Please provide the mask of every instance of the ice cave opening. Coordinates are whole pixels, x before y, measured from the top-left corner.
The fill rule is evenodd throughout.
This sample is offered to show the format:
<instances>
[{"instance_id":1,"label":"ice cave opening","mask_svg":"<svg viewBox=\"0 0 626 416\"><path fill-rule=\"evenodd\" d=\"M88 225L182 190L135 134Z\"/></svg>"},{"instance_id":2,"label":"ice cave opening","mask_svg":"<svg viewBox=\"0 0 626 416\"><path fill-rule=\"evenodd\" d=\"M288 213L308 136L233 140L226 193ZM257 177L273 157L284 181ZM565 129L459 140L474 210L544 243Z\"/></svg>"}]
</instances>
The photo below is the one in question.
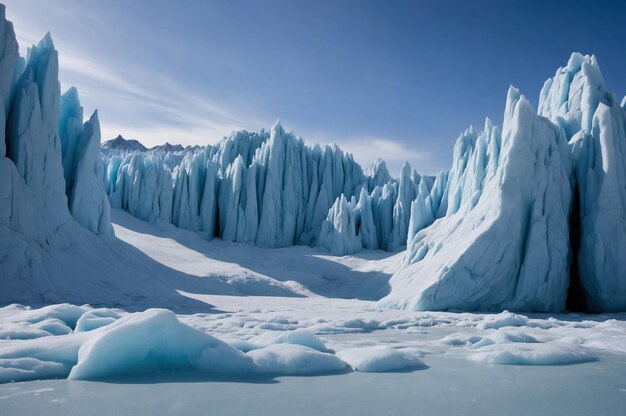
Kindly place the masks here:
<instances>
[{"instance_id":1,"label":"ice cave opening","mask_svg":"<svg viewBox=\"0 0 626 416\"><path fill-rule=\"evenodd\" d=\"M582 283L579 272L578 261L578 255L580 246L581 234L581 227L580 196L578 187L576 184L573 194L572 206L569 221L570 243L571 250L570 281L567 294L566 305L566 311L573 312L589 313L590 309L587 303Z\"/></svg>"}]
</instances>

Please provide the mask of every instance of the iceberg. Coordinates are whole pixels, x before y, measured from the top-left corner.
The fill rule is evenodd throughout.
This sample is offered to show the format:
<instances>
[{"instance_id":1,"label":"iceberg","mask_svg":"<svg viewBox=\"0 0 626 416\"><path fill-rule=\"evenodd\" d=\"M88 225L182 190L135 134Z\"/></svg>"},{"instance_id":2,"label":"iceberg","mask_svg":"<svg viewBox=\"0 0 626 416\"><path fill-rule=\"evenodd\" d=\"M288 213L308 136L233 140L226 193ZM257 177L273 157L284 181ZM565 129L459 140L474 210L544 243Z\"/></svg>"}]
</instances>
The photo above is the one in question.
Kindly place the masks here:
<instances>
[{"instance_id":1,"label":"iceberg","mask_svg":"<svg viewBox=\"0 0 626 416\"><path fill-rule=\"evenodd\" d=\"M252 360L240 351L207 334L180 323L173 311L153 309L142 313L128 315L101 329L87 332L90 336L82 343L77 353L77 363L71 368L68 379L95 379L122 375L152 372L159 370L195 370L203 372L222 373L241 373L250 372L252 368Z\"/></svg>"},{"instance_id":2,"label":"iceberg","mask_svg":"<svg viewBox=\"0 0 626 416\"><path fill-rule=\"evenodd\" d=\"M149 309L143 312L131 313L120 317L116 312L108 309L86 310L79 319L76 330L55 335L27 326L23 328L28 331L19 341L8 341L0 345L0 383L47 378L66 378L74 380L94 380L167 371L180 371L221 374L309 375L342 372L349 369L348 364L335 355L313 334L305 330L298 330L285 334L268 333L259 335L255 340L260 345L246 353L202 331L182 323L172 311L164 309ZM39 310L39 314L45 316L47 311Z\"/></svg>"}]
</instances>

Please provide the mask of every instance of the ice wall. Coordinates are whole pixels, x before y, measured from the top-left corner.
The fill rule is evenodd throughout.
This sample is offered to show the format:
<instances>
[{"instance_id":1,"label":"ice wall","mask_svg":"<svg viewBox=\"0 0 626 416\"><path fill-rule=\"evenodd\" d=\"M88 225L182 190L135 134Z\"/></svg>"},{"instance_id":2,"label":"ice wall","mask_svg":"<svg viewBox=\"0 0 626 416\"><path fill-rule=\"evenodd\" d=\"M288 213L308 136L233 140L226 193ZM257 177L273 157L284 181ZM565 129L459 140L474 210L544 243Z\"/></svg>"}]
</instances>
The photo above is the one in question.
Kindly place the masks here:
<instances>
[{"instance_id":1,"label":"ice wall","mask_svg":"<svg viewBox=\"0 0 626 416\"><path fill-rule=\"evenodd\" d=\"M626 264L626 112L605 86L598 64L594 56L584 56L578 53L573 53L566 67L557 69L554 77L546 81L540 95L539 112L563 128L569 140L575 169L576 186L580 199L581 240L577 258L578 268L588 307L593 311L626 311L626 279L624 273Z\"/></svg>"},{"instance_id":2,"label":"ice wall","mask_svg":"<svg viewBox=\"0 0 626 416\"><path fill-rule=\"evenodd\" d=\"M449 176L447 197L439 208L446 206L447 214L429 227L416 232L414 224L430 221L430 207L423 195L414 202L410 241L406 256L406 266L392 277L390 294L379 302L380 306L424 310L503 310L555 311L564 309L568 284L569 246L568 218L571 202L571 182L572 170L569 150L565 136L561 129L546 119L536 115L527 100L512 87L508 94L502 135L487 119L484 131L479 134L471 129L460 137L455 148L455 159Z\"/></svg>"},{"instance_id":3,"label":"ice wall","mask_svg":"<svg viewBox=\"0 0 626 416\"><path fill-rule=\"evenodd\" d=\"M48 287L40 287L48 275L45 261L50 247L66 249L76 242L76 234L84 231L73 219L96 233L109 233L111 229L110 219L105 211L108 206L97 169L99 163L99 131L96 118L89 122L85 139L75 140L72 157L66 160L66 166L76 166L64 172L62 141L59 129L60 101L60 88L58 80L58 54L49 34L29 49L26 59L20 57L12 23L6 21L4 5L0 5L0 104L0 239L0 280L4 293L12 293L15 300L24 295L44 301L53 297ZM75 137L79 128L77 120L82 119L82 111L75 107L67 116L69 134ZM102 210L94 222L91 213Z\"/></svg>"},{"instance_id":4,"label":"ice wall","mask_svg":"<svg viewBox=\"0 0 626 416\"><path fill-rule=\"evenodd\" d=\"M113 207L126 209L133 215L148 221L165 220L181 228L201 232L208 238L217 237L230 241L242 242L268 248L303 244L323 246L336 254L351 254L358 245L373 249L400 250L406 244L411 202L417 193L420 180L430 190L429 178L420 176L406 164L398 180L391 178L383 162L378 160L366 176L354 159L336 146L308 146L292 133L287 133L277 122L270 131L257 133L238 132L214 145L191 151L173 163L166 161L172 154L160 151L138 152L108 152L102 156L105 164L104 185ZM355 241L349 245L327 243L332 227L324 230L324 243L319 242L323 224L336 222L336 206L343 197L347 201L354 198Z\"/></svg>"},{"instance_id":5,"label":"ice wall","mask_svg":"<svg viewBox=\"0 0 626 416\"><path fill-rule=\"evenodd\" d=\"M101 183L103 172L103 166L100 156L100 128L97 110L83 126L83 110L80 104L77 88L71 87L61 98L59 127L62 152L62 159L66 191L70 212L75 220L81 225L96 234L107 235L113 234L110 215L110 204Z\"/></svg>"}]
</instances>

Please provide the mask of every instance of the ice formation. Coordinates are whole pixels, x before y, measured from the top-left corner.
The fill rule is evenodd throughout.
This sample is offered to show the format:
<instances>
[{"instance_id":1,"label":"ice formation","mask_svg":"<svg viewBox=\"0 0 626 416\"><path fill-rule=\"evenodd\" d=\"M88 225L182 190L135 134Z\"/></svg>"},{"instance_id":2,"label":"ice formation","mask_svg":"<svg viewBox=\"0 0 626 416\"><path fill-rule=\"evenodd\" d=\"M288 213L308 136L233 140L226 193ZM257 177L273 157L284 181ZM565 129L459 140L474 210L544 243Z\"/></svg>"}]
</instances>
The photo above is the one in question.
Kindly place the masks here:
<instances>
[{"instance_id":1,"label":"ice formation","mask_svg":"<svg viewBox=\"0 0 626 416\"><path fill-rule=\"evenodd\" d=\"M249 298L239 303L240 310L230 313L178 315L163 309L151 309L137 313L64 304L35 309L19 305L0 307L0 383L49 378L102 379L152 374L152 381L171 371L237 375L310 375L354 371L371 372L410 371L458 364L458 359L505 365L562 365L601 360L606 367L613 360L621 360L625 352L626 324L622 319L601 319L591 316L558 315L529 317L506 312L498 315L442 312L414 312L372 309L369 302L334 302L328 299L283 298L276 297L260 300ZM232 304L232 298L222 297L219 309ZM429 337L415 337L427 331ZM256 309L261 304L271 309Z\"/></svg>"},{"instance_id":2,"label":"ice formation","mask_svg":"<svg viewBox=\"0 0 626 416\"><path fill-rule=\"evenodd\" d=\"M76 88L71 88L61 97L58 76L58 55L49 34L29 49L26 59L19 56L15 33L0 7L0 119L4 125L0 132L0 269L4 285L0 300L33 299L48 302L56 300L57 278L66 271L49 267L54 261L69 264L58 252L76 253L76 263L83 270L96 264L111 267L117 285L134 271L122 264L140 264L138 253L119 256L123 246L113 236L109 207L120 208L145 221L167 223L198 233L205 239L217 238L267 248L303 245L318 246L339 257L365 249L401 250L406 246L404 263L391 280L391 292L378 303L382 307L429 309L563 311L569 296L584 298L583 311L626 311L626 281L621 274L626 265L626 101L618 102L605 86L595 57L576 54L543 85L537 115L517 89L509 89L502 131L487 120L481 133L470 127L456 142L451 170L432 177L422 176L405 164L398 178L392 178L381 159L366 170L335 145L309 146L277 123L268 131L235 133L213 146L183 148L169 143L150 149L120 136L100 147L100 130L97 111L85 123ZM123 292L109 282L91 278L89 294L93 300L99 290ZM112 318L96 316L83 323L88 330ZM159 266L136 267L145 278ZM231 283L219 280L210 284L223 288Z\"/></svg>"},{"instance_id":3,"label":"ice formation","mask_svg":"<svg viewBox=\"0 0 626 416\"><path fill-rule=\"evenodd\" d=\"M125 279L118 276L137 274L119 267L130 258L122 259L109 244L110 240L101 238L102 234L112 235L108 198L101 186L102 180L98 120L96 114L83 126L82 113L75 88L61 98L58 76L58 54L49 34L29 49L26 59L19 56L13 25L5 17L5 8L0 6L0 46L3 52L0 58L0 102L2 106L0 152L0 292L2 302L22 301L59 302L68 292L67 287L91 300L112 292L129 293L116 285ZM106 275L109 283L102 278Z\"/></svg>"},{"instance_id":4,"label":"ice formation","mask_svg":"<svg viewBox=\"0 0 626 416\"><path fill-rule=\"evenodd\" d=\"M109 235L113 233L110 215L110 204L101 184L101 178L103 174L103 166L100 156L100 128L97 111L83 125L83 110L80 104L77 88L71 87L61 98L60 121L60 134L64 175L69 207L71 214L78 223L96 234Z\"/></svg>"},{"instance_id":5,"label":"ice formation","mask_svg":"<svg viewBox=\"0 0 626 416\"><path fill-rule=\"evenodd\" d=\"M84 313L78 320L78 325L89 321L91 328L76 328L75 332L68 328L68 332L54 334L25 325L23 331L28 335L21 338L25 343L8 342L0 346L0 383L33 379L60 377L79 380L108 378L166 371L192 371L205 373L234 374L311 375L344 371L349 365L327 350L315 336L302 330L292 335L288 333L280 337L265 337L264 345L246 353L204 332L180 322L172 311L161 309L150 309L144 312L129 314L121 317L114 311L105 309L89 310L83 309ZM300 341L313 344L316 349L288 341ZM14 329L6 338L15 339L17 333ZM96 325L94 319L99 316L101 320ZM16 319L25 314L18 312Z\"/></svg>"},{"instance_id":6,"label":"ice formation","mask_svg":"<svg viewBox=\"0 0 626 416\"><path fill-rule=\"evenodd\" d=\"M353 370L363 372L385 372L424 368L426 367L415 352L397 349L393 349L387 346L378 346L376 347L368 347L345 349L338 353L338 356L349 364Z\"/></svg>"},{"instance_id":7,"label":"ice formation","mask_svg":"<svg viewBox=\"0 0 626 416\"><path fill-rule=\"evenodd\" d=\"M626 309L626 280L620 275L626 264L623 254L626 250L626 116L623 108L606 88L595 57L573 53L566 67L558 69L554 77L547 80L540 94L538 116L532 114L529 104L514 90L509 91L502 135L488 120L482 133L469 129L457 140L453 163L440 198L433 198L439 191L420 192L412 204L405 267L392 277L392 293L379 303L384 306L418 309L550 310L564 310L569 285L572 298L581 290L584 303L575 307L597 311L618 311ZM441 218L428 228L424 229L435 218ZM570 257L574 262L569 276Z\"/></svg>"},{"instance_id":8,"label":"ice formation","mask_svg":"<svg viewBox=\"0 0 626 416\"><path fill-rule=\"evenodd\" d=\"M535 114L527 100L515 88L509 88L502 134L487 121L483 132L479 134L470 129L456 141L454 165L449 176L447 198L441 203L447 203L446 216L414 235L407 250L406 266L391 278L392 292L379 303L384 306L425 310L432 309L499 310L506 308L541 311L564 309L568 285L569 253L568 219L571 201L571 166L569 150L564 133L549 121Z\"/></svg>"},{"instance_id":9,"label":"ice formation","mask_svg":"<svg viewBox=\"0 0 626 416\"><path fill-rule=\"evenodd\" d=\"M541 92L539 107L539 113L561 126L570 141L576 179L576 186L579 198L580 243L577 260L578 270L588 306L592 311L626 311L626 280L622 272L626 269L626 181L626 111L606 88L595 57L573 53L566 67L558 69L553 78L547 80Z\"/></svg>"},{"instance_id":10,"label":"ice formation","mask_svg":"<svg viewBox=\"0 0 626 416\"><path fill-rule=\"evenodd\" d=\"M112 207L125 209L135 216L148 221L163 220L185 229L201 232L208 238L217 237L229 241L242 242L268 248L305 244L321 246L338 255L350 254L363 248L398 250L406 244L411 201L417 193L420 183L430 191L429 178L420 176L407 165L398 181L391 178L383 162L378 161L367 176L352 157L335 146L307 146L292 133L286 133L279 122L270 131L257 133L237 132L215 145L197 149L167 151L162 148L141 152L109 151L104 155L105 169L104 182ZM343 224L350 217L353 222Z\"/></svg>"},{"instance_id":11,"label":"ice formation","mask_svg":"<svg viewBox=\"0 0 626 416\"><path fill-rule=\"evenodd\" d=\"M0 6L0 41L3 53L0 59L0 101L2 105L2 133L0 162L0 277L23 279L33 275L41 275L46 273L41 260L41 246L49 244L65 245L59 231L66 227L71 218L67 206L61 161L61 148L58 131L59 85L57 79L58 58L50 37L46 36L39 44L29 49L27 61L20 57L12 24L6 20L4 6Z\"/></svg>"}]
</instances>

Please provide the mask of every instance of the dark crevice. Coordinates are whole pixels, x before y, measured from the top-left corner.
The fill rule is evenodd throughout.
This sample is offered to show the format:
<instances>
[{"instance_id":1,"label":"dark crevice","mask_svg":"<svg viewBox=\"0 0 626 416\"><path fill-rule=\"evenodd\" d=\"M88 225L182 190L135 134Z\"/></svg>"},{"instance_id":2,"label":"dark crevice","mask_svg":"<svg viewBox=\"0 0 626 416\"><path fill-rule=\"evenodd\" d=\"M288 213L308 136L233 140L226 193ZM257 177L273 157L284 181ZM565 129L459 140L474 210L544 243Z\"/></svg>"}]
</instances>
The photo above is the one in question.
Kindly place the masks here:
<instances>
[{"instance_id":1,"label":"dark crevice","mask_svg":"<svg viewBox=\"0 0 626 416\"><path fill-rule=\"evenodd\" d=\"M578 259L581 236L581 221L580 198L578 186L576 186L573 193L573 199L572 208L569 220L570 240L572 259L570 267L570 282L567 295L566 304L566 309L571 312L581 312L586 313L590 312L585 296L584 289L580 277L578 265Z\"/></svg>"}]
</instances>

